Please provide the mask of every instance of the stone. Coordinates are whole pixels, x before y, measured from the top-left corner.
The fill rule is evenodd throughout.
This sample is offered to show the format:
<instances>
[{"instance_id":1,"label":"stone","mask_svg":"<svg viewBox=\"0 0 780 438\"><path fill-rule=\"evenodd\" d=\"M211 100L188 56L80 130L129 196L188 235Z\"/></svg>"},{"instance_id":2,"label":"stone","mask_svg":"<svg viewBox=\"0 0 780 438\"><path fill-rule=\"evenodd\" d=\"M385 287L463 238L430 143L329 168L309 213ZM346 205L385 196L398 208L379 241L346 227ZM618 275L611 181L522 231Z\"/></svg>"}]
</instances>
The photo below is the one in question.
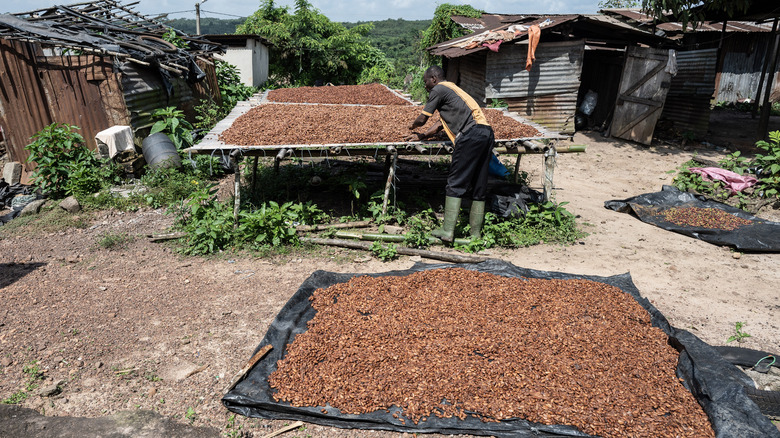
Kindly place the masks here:
<instances>
[{"instance_id":1,"label":"stone","mask_svg":"<svg viewBox=\"0 0 780 438\"><path fill-rule=\"evenodd\" d=\"M18 162L10 162L6 163L3 169L3 179L10 185L20 183L21 180L22 164Z\"/></svg>"},{"instance_id":2,"label":"stone","mask_svg":"<svg viewBox=\"0 0 780 438\"><path fill-rule=\"evenodd\" d=\"M80 211L81 207L79 203L74 196L70 196L62 201L59 206L70 213L76 213Z\"/></svg>"},{"instance_id":3,"label":"stone","mask_svg":"<svg viewBox=\"0 0 780 438\"><path fill-rule=\"evenodd\" d=\"M395 235L403 234L403 230L404 231L403 227L389 225L385 225L384 230L385 233Z\"/></svg>"},{"instance_id":4,"label":"stone","mask_svg":"<svg viewBox=\"0 0 780 438\"><path fill-rule=\"evenodd\" d=\"M64 382L64 380L57 380L52 383L48 385L42 387L38 390L37 394L42 397L49 397L57 394L62 391L61 386Z\"/></svg>"},{"instance_id":5,"label":"stone","mask_svg":"<svg viewBox=\"0 0 780 438\"><path fill-rule=\"evenodd\" d=\"M2 367L7 367L11 365L13 362L11 358L7 357L4 357L0 359L0 365L4 366Z\"/></svg>"},{"instance_id":6,"label":"stone","mask_svg":"<svg viewBox=\"0 0 780 438\"><path fill-rule=\"evenodd\" d=\"M31 202L25 206L22 210L19 215L21 217L37 214L39 213L42 206L46 203L46 199L40 199Z\"/></svg>"}]
</instances>

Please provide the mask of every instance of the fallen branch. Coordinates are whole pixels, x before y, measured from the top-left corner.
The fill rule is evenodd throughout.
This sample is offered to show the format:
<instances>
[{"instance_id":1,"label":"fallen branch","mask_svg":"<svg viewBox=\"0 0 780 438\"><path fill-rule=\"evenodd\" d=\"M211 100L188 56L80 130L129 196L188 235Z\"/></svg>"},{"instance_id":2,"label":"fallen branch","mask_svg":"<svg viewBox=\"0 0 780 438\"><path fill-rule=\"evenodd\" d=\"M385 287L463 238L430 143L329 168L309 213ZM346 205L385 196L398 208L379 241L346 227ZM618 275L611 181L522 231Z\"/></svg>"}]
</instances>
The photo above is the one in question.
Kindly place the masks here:
<instances>
[{"instance_id":1,"label":"fallen branch","mask_svg":"<svg viewBox=\"0 0 780 438\"><path fill-rule=\"evenodd\" d=\"M249 371L259 360L273 348L272 344L268 344L260 349L249 361L233 378L228 386L223 392L226 393L233 389L237 384Z\"/></svg>"},{"instance_id":2,"label":"fallen branch","mask_svg":"<svg viewBox=\"0 0 780 438\"><path fill-rule=\"evenodd\" d=\"M356 221L354 222L349 222L333 224L304 225L297 226L295 230L301 232L316 231L320 231L330 229L362 228L371 226L372 221Z\"/></svg>"},{"instance_id":3,"label":"fallen branch","mask_svg":"<svg viewBox=\"0 0 780 438\"><path fill-rule=\"evenodd\" d=\"M184 237L188 234L184 232L173 232L175 233L170 233L154 235L146 235L150 238L150 242L155 242L169 240L177 239L183 237Z\"/></svg>"},{"instance_id":4,"label":"fallen branch","mask_svg":"<svg viewBox=\"0 0 780 438\"><path fill-rule=\"evenodd\" d=\"M190 377L193 375L203 371L209 367L209 364L206 364L187 373L184 378L186 378L185 379Z\"/></svg>"},{"instance_id":5,"label":"fallen branch","mask_svg":"<svg viewBox=\"0 0 780 438\"><path fill-rule=\"evenodd\" d=\"M272 438L287 432L294 429L298 428L304 425L305 424L301 421L296 421L298 422L293 423L278 430L269 434L265 435L264 438Z\"/></svg>"},{"instance_id":6,"label":"fallen branch","mask_svg":"<svg viewBox=\"0 0 780 438\"><path fill-rule=\"evenodd\" d=\"M464 255L402 247L396 248L397 254L417 256L456 263L477 263L489 260L489 258L480 256ZM342 247L370 251L372 244L365 242L336 239L310 238L302 237L300 241L316 244Z\"/></svg>"}]
</instances>

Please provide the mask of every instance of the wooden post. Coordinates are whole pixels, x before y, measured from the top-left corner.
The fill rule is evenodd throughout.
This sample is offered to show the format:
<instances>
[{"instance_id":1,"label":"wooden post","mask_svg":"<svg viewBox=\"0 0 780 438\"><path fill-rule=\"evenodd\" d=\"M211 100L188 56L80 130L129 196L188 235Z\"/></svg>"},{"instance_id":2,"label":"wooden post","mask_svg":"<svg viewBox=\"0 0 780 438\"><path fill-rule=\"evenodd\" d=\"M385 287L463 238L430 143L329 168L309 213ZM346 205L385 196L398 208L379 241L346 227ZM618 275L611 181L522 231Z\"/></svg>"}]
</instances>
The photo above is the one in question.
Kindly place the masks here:
<instances>
[{"instance_id":1,"label":"wooden post","mask_svg":"<svg viewBox=\"0 0 780 438\"><path fill-rule=\"evenodd\" d=\"M237 226L238 224L238 215L240 208L240 149L236 149L229 153L234 162L234 225Z\"/></svg>"},{"instance_id":2,"label":"wooden post","mask_svg":"<svg viewBox=\"0 0 780 438\"><path fill-rule=\"evenodd\" d=\"M778 61L778 51L780 51L780 33L774 32L774 40L773 51L770 55L771 60L768 65L766 84L766 88L762 102L757 138L761 140L766 140L768 136L768 132L769 118L771 110L771 106L769 100L773 84Z\"/></svg>"},{"instance_id":3,"label":"wooden post","mask_svg":"<svg viewBox=\"0 0 780 438\"><path fill-rule=\"evenodd\" d=\"M553 176L556 163L557 152L554 146L552 146L544 153L544 168L543 191L543 195L545 202L550 201L553 188Z\"/></svg>"},{"instance_id":4,"label":"wooden post","mask_svg":"<svg viewBox=\"0 0 780 438\"><path fill-rule=\"evenodd\" d=\"M398 154L396 149L389 145L387 149L388 154L386 159L385 168L387 176L383 199L382 215L386 215L388 208L390 191L394 180L397 162L397 158Z\"/></svg>"},{"instance_id":5,"label":"wooden post","mask_svg":"<svg viewBox=\"0 0 780 438\"><path fill-rule=\"evenodd\" d=\"M758 88L753 104L752 113L751 111L752 118L755 118L758 112L759 106L759 101L760 101L769 62L770 62L770 54L774 49L773 45L776 40L772 40L769 45L769 49L766 54L762 68L761 74L759 79ZM778 18L776 17L773 22L772 31L770 35L773 35L777 30L778 22Z\"/></svg>"},{"instance_id":6,"label":"wooden post","mask_svg":"<svg viewBox=\"0 0 780 438\"><path fill-rule=\"evenodd\" d=\"M259 157L255 156L253 160L252 174L251 189L251 193L254 194L256 188L257 176L258 165Z\"/></svg>"},{"instance_id":7,"label":"wooden post","mask_svg":"<svg viewBox=\"0 0 780 438\"><path fill-rule=\"evenodd\" d=\"M515 184L519 184L519 170L522 154L518 152L514 169L514 182Z\"/></svg>"}]
</instances>

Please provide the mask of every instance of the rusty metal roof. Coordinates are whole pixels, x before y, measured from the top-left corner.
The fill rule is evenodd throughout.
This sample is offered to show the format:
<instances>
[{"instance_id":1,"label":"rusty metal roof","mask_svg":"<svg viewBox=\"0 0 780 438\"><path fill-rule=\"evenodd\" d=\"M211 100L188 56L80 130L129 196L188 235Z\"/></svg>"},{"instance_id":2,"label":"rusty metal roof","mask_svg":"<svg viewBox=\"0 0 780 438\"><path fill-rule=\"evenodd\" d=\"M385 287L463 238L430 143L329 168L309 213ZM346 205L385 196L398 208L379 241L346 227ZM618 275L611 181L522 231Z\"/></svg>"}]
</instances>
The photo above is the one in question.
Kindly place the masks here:
<instances>
[{"instance_id":1,"label":"rusty metal roof","mask_svg":"<svg viewBox=\"0 0 780 438\"><path fill-rule=\"evenodd\" d=\"M66 6L56 5L48 8L13 14L0 14L0 39L38 43L43 47L56 48L65 53L71 51L111 57L147 66L157 66L173 75L187 77L192 74L201 75L198 68L193 69L195 56L209 56L216 52L223 52L222 46L202 38L192 37L168 26L156 19L141 15L132 9L132 4L126 5L114 0L100 0ZM181 40L187 43L188 48L179 48L164 39L163 35L172 30Z\"/></svg>"},{"instance_id":2,"label":"rusty metal roof","mask_svg":"<svg viewBox=\"0 0 780 438\"><path fill-rule=\"evenodd\" d=\"M653 23L653 17L637 9L605 9L600 11L607 15L619 17L624 20L629 24L639 27L651 27ZM726 21L726 32L771 32L771 25L767 24L760 24L748 21ZM723 29L723 21L707 21L699 23L695 30L688 26L688 31L705 32L721 32ZM661 22L656 24L657 28L666 32L684 32L683 27L681 22Z\"/></svg>"},{"instance_id":3,"label":"rusty metal roof","mask_svg":"<svg viewBox=\"0 0 780 438\"><path fill-rule=\"evenodd\" d=\"M538 25L543 33L565 23L574 21L581 17L580 15L512 15L483 14L481 18L470 18L458 16L452 16L453 21L469 29L476 29L477 31L465 36L446 41L427 48L432 55L445 56L451 58L463 56L488 49L481 44L488 41L517 42L528 38L528 28L533 25Z\"/></svg>"}]
</instances>

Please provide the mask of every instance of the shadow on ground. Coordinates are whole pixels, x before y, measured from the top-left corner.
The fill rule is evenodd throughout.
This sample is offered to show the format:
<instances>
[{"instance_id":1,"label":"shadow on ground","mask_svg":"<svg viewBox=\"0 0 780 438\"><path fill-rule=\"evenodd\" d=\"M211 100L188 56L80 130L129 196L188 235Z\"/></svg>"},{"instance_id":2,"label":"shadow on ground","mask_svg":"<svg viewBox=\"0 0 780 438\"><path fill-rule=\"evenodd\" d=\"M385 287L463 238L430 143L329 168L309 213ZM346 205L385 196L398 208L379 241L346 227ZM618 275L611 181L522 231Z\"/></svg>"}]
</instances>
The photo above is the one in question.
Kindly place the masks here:
<instances>
[{"instance_id":1,"label":"shadow on ground","mask_svg":"<svg viewBox=\"0 0 780 438\"><path fill-rule=\"evenodd\" d=\"M12 284L33 271L45 265L45 263L24 263L20 264L14 263L0 263L0 288L4 288Z\"/></svg>"},{"instance_id":2,"label":"shadow on ground","mask_svg":"<svg viewBox=\"0 0 780 438\"><path fill-rule=\"evenodd\" d=\"M124 438L214 438L219 437L219 431L212 428L183 425L150 410L122 411L110 416L97 418L43 416L34 410L13 405L0 405L0 437L51 438L96 438L101 437Z\"/></svg>"}]
</instances>

